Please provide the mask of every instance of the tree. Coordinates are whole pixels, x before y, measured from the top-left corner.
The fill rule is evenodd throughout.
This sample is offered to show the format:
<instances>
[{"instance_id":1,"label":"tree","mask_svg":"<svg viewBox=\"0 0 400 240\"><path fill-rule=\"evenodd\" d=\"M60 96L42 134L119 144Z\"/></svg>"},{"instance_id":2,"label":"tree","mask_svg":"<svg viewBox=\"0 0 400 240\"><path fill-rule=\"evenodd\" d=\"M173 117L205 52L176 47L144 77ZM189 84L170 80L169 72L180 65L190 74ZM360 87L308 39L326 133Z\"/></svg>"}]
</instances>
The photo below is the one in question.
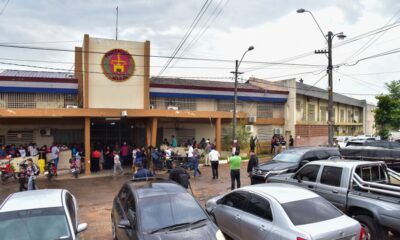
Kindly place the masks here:
<instances>
[{"instance_id":1,"label":"tree","mask_svg":"<svg viewBox=\"0 0 400 240\"><path fill-rule=\"evenodd\" d=\"M236 132L236 137L238 141L241 150L249 147L249 140L251 133L247 132L245 128L245 122L244 120L240 120L237 125ZM226 135L223 138L223 149L229 150L231 146L232 140L232 131L228 131Z\"/></svg>"},{"instance_id":2,"label":"tree","mask_svg":"<svg viewBox=\"0 0 400 240\"><path fill-rule=\"evenodd\" d=\"M383 139L388 139L391 130L396 130L396 131L400 129L400 80L395 80L385 84L389 92L388 94L382 94L376 97L378 101L377 107L374 111L375 115L375 124L378 131L379 136Z\"/></svg>"}]
</instances>

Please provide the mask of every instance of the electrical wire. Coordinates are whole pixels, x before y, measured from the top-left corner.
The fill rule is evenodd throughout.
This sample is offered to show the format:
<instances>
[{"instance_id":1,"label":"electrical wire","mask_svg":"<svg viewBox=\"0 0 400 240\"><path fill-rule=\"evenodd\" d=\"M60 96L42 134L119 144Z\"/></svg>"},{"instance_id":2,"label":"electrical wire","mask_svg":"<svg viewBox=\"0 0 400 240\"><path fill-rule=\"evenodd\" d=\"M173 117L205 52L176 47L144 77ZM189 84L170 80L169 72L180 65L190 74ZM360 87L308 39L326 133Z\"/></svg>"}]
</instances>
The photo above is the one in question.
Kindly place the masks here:
<instances>
[{"instance_id":1,"label":"electrical wire","mask_svg":"<svg viewBox=\"0 0 400 240\"><path fill-rule=\"evenodd\" d=\"M7 1L3 7L0 12L0 16L3 14L8 5L10 0L7 0Z\"/></svg>"},{"instance_id":2,"label":"electrical wire","mask_svg":"<svg viewBox=\"0 0 400 240\"><path fill-rule=\"evenodd\" d=\"M361 62L366 60L375 58L389 55L394 54L400 52L400 48L397 48L390 50L373 55L363 58L357 60L353 63L352 64L348 63L345 63L337 65L334 67L347 66L354 66Z\"/></svg>"},{"instance_id":3,"label":"electrical wire","mask_svg":"<svg viewBox=\"0 0 400 240\"><path fill-rule=\"evenodd\" d=\"M205 12L206 12L212 1L208 0L206 0L199 12L192 23L182 39L174 51L171 58L168 59L164 66L160 71L158 75L158 76L162 75L171 63L179 51L185 43L190 35L193 31L203 16Z\"/></svg>"}]
</instances>

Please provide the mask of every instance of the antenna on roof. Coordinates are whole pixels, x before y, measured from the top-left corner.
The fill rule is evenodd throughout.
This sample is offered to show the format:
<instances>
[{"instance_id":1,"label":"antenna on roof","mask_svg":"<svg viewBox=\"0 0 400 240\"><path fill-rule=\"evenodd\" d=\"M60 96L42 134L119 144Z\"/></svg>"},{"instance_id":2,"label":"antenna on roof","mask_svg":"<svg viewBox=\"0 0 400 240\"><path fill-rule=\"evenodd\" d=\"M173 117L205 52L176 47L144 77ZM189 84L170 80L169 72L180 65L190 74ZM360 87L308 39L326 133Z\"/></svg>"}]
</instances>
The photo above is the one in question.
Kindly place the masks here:
<instances>
[{"instance_id":1,"label":"antenna on roof","mask_svg":"<svg viewBox=\"0 0 400 240\"><path fill-rule=\"evenodd\" d=\"M116 34L115 39L118 40L118 5L116 8Z\"/></svg>"}]
</instances>

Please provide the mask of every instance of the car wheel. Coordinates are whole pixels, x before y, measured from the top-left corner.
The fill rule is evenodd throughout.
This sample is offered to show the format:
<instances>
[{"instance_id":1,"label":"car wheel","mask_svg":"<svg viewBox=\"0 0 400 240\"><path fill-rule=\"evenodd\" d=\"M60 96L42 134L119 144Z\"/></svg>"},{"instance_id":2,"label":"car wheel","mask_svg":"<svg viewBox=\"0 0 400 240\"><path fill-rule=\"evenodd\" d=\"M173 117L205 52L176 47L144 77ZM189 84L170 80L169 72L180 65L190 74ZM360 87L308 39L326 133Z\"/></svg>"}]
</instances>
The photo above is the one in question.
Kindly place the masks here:
<instances>
[{"instance_id":1,"label":"car wheel","mask_svg":"<svg viewBox=\"0 0 400 240\"><path fill-rule=\"evenodd\" d=\"M117 236L116 235L116 229L113 219L111 219L112 225L112 239L114 240L118 240Z\"/></svg>"},{"instance_id":2,"label":"car wheel","mask_svg":"<svg viewBox=\"0 0 400 240\"><path fill-rule=\"evenodd\" d=\"M377 240L386 239L385 236L386 235L384 230L382 228L374 219L369 216L363 215L358 215L354 217L360 222L360 223L365 230L367 240Z\"/></svg>"}]
</instances>

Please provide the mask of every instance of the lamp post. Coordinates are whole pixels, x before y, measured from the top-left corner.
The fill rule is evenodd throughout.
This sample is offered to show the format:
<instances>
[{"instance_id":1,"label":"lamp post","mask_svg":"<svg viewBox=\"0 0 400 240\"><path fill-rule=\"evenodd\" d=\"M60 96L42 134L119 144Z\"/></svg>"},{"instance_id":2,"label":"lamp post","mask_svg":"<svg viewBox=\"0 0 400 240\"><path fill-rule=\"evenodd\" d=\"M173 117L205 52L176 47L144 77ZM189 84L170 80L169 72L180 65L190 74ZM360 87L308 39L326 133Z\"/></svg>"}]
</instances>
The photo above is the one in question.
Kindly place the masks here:
<instances>
[{"instance_id":1,"label":"lamp post","mask_svg":"<svg viewBox=\"0 0 400 240\"><path fill-rule=\"evenodd\" d=\"M335 36L342 40L346 37L342 32L335 34L333 34L330 30L326 36L314 16L311 12L302 8L297 10L297 13L302 13L306 12L310 14L321 32L328 45L328 49L326 50L315 50L316 55L317 54L328 54L328 64L327 68L328 78L328 130L328 140L329 146L333 146L334 121L335 121L333 114L333 79L332 52L332 41Z\"/></svg>"},{"instance_id":2,"label":"lamp post","mask_svg":"<svg viewBox=\"0 0 400 240\"><path fill-rule=\"evenodd\" d=\"M238 74L242 74L238 72L239 67L243 59L247 52L252 51L254 48L254 46L249 46L248 48L243 54L239 62L237 59L235 62L235 71L230 73L236 74L235 75L234 92L234 97L233 122L232 137L232 141L236 139L236 134L237 118L236 114L237 102L237 94L238 78Z\"/></svg>"}]
</instances>

